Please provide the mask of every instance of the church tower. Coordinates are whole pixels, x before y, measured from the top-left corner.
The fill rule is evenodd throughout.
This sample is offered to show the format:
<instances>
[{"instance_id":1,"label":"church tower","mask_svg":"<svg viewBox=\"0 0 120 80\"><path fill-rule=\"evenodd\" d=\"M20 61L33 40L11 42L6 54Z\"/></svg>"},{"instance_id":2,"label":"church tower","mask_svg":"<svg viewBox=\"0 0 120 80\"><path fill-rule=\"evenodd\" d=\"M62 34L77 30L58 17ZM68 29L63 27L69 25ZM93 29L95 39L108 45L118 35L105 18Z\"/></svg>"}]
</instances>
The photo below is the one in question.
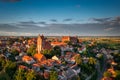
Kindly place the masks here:
<instances>
[{"instance_id":1,"label":"church tower","mask_svg":"<svg viewBox=\"0 0 120 80\"><path fill-rule=\"evenodd\" d=\"M43 47L43 46L42 43L43 45L43 40L41 36L40 35L39 33L37 40L37 45L38 55L40 53Z\"/></svg>"}]
</instances>

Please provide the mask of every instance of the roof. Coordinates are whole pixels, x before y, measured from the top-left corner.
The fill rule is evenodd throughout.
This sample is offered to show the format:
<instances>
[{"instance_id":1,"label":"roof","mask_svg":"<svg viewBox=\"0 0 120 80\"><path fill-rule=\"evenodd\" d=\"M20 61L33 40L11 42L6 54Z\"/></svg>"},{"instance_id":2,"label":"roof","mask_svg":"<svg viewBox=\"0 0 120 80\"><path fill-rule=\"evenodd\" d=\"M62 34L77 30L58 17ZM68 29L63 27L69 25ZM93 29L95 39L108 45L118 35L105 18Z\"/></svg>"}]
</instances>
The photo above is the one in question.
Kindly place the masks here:
<instances>
[{"instance_id":1,"label":"roof","mask_svg":"<svg viewBox=\"0 0 120 80\"><path fill-rule=\"evenodd\" d=\"M29 56L23 56L22 59L24 61L29 61L33 60L33 58Z\"/></svg>"},{"instance_id":2,"label":"roof","mask_svg":"<svg viewBox=\"0 0 120 80\"><path fill-rule=\"evenodd\" d=\"M76 65L71 68L75 70L81 69Z\"/></svg>"},{"instance_id":3,"label":"roof","mask_svg":"<svg viewBox=\"0 0 120 80\"><path fill-rule=\"evenodd\" d=\"M41 65L37 64L33 64L33 66L39 67Z\"/></svg>"},{"instance_id":4,"label":"roof","mask_svg":"<svg viewBox=\"0 0 120 80\"><path fill-rule=\"evenodd\" d=\"M51 42L51 45L57 46L66 45L66 43L60 42Z\"/></svg>"},{"instance_id":5,"label":"roof","mask_svg":"<svg viewBox=\"0 0 120 80\"><path fill-rule=\"evenodd\" d=\"M27 69L29 68L23 65L19 65L19 68L23 69Z\"/></svg>"},{"instance_id":6,"label":"roof","mask_svg":"<svg viewBox=\"0 0 120 80\"><path fill-rule=\"evenodd\" d=\"M67 37L67 39L71 37L69 36L62 36L62 38L66 39Z\"/></svg>"},{"instance_id":7,"label":"roof","mask_svg":"<svg viewBox=\"0 0 120 80\"><path fill-rule=\"evenodd\" d=\"M51 42L45 41L44 44L43 48L46 49L50 50L52 47L50 43Z\"/></svg>"},{"instance_id":8,"label":"roof","mask_svg":"<svg viewBox=\"0 0 120 80\"><path fill-rule=\"evenodd\" d=\"M40 60L44 58L45 59L46 59L44 55L40 53L41 54L36 53L35 55L34 53L34 58L38 60Z\"/></svg>"},{"instance_id":9,"label":"roof","mask_svg":"<svg viewBox=\"0 0 120 80\"><path fill-rule=\"evenodd\" d=\"M73 77L74 75L75 77L75 73L72 69L68 68L68 70L63 73L64 75L65 76L69 79Z\"/></svg>"},{"instance_id":10,"label":"roof","mask_svg":"<svg viewBox=\"0 0 120 80\"><path fill-rule=\"evenodd\" d=\"M59 59L57 56L53 56L52 59L56 60L60 60Z\"/></svg>"}]
</instances>

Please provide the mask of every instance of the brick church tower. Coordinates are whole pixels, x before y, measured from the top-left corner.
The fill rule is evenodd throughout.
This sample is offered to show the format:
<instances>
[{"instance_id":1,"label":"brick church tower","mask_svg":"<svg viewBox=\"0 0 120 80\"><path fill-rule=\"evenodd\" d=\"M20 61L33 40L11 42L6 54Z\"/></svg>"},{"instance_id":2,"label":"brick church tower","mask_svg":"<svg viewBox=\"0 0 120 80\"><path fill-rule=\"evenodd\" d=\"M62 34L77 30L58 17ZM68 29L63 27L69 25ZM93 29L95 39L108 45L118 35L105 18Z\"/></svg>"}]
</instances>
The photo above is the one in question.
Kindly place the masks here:
<instances>
[{"instance_id":1,"label":"brick church tower","mask_svg":"<svg viewBox=\"0 0 120 80\"><path fill-rule=\"evenodd\" d=\"M39 33L37 40L37 47L38 53L40 53L43 47L43 40L42 35L41 37Z\"/></svg>"},{"instance_id":2,"label":"brick church tower","mask_svg":"<svg viewBox=\"0 0 120 80\"><path fill-rule=\"evenodd\" d=\"M37 47L38 53L41 53L41 51L46 49L49 50L52 48L51 44L47 41L45 39L43 35L38 35L37 42Z\"/></svg>"}]
</instances>

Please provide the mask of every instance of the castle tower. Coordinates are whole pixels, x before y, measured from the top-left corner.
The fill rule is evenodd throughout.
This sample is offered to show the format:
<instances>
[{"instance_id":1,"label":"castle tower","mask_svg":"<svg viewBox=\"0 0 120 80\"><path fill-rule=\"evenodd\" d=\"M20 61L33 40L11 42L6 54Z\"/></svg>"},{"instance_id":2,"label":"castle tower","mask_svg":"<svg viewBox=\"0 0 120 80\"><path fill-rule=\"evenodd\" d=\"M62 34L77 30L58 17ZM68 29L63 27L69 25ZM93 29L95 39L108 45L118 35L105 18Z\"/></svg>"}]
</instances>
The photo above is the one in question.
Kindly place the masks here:
<instances>
[{"instance_id":1,"label":"castle tower","mask_svg":"<svg viewBox=\"0 0 120 80\"><path fill-rule=\"evenodd\" d=\"M43 44L43 40L41 36L40 35L39 33L37 40L37 47L38 53L40 53L42 49L43 45L41 44Z\"/></svg>"}]
</instances>

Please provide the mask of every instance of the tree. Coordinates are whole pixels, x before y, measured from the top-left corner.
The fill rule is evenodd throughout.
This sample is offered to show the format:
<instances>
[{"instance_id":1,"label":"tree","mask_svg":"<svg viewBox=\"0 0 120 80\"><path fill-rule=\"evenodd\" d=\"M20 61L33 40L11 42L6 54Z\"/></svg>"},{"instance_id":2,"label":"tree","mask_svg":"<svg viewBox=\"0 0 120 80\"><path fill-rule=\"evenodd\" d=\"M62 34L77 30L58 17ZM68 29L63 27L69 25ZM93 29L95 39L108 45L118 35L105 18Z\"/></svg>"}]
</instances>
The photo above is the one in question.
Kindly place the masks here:
<instances>
[{"instance_id":1,"label":"tree","mask_svg":"<svg viewBox=\"0 0 120 80\"><path fill-rule=\"evenodd\" d=\"M19 53L16 49L12 49L11 52L14 56L17 56Z\"/></svg>"},{"instance_id":2,"label":"tree","mask_svg":"<svg viewBox=\"0 0 120 80\"><path fill-rule=\"evenodd\" d=\"M26 80L35 80L36 79L36 75L34 71L32 70L27 72L26 73Z\"/></svg>"},{"instance_id":3,"label":"tree","mask_svg":"<svg viewBox=\"0 0 120 80\"><path fill-rule=\"evenodd\" d=\"M96 59L92 57L90 57L88 63L92 65L95 64L96 64Z\"/></svg>"},{"instance_id":4,"label":"tree","mask_svg":"<svg viewBox=\"0 0 120 80\"><path fill-rule=\"evenodd\" d=\"M28 55L32 55L33 56L36 52L36 45L31 45L29 49L27 51Z\"/></svg>"},{"instance_id":5,"label":"tree","mask_svg":"<svg viewBox=\"0 0 120 80\"><path fill-rule=\"evenodd\" d=\"M106 71L105 73L104 71L104 75L103 73L104 77L108 77L108 78L112 76L112 74L110 72Z\"/></svg>"},{"instance_id":6,"label":"tree","mask_svg":"<svg viewBox=\"0 0 120 80\"><path fill-rule=\"evenodd\" d=\"M1 57L0 58L0 71L3 69L6 63L5 59Z\"/></svg>"},{"instance_id":7,"label":"tree","mask_svg":"<svg viewBox=\"0 0 120 80\"><path fill-rule=\"evenodd\" d=\"M72 43L73 42L69 41L68 40L67 45L72 45Z\"/></svg>"},{"instance_id":8,"label":"tree","mask_svg":"<svg viewBox=\"0 0 120 80\"><path fill-rule=\"evenodd\" d=\"M15 76L15 80L25 80L25 71L24 70L19 68L16 72Z\"/></svg>"},{"instance_id":9,"label":"tree","mask_svg":"<svg viewBox=\"0 0 120 80\"><path fill-rule=\"evenodd\" d=\"M45 55L46 58L52 58L53 54L52 55L51 50L46 49L41 52Z\"/></svg>"},{"instance_id":10,"label":"tree","mask_svg":"<svg viewBox=\"0 0 120 80\"><path fill-rule=\"evenodd\" d=\"M82 63L82 60L80 55L76 55L75 58L76 63L79 65Z\"/></svg>"},{"instance_id":11,"label":"tree","mask_svg":"<svg viewBox=\"0 0 120 80\"><path fill-rule=\"evenodd\" d=\"M14 43L13 39L11 39L7 41L6 44L8 45L12 45Z\"/></svg>"},{"instance_id":12,"label":"tree","mask_svg":"<svg viewBox=\"0 0 120 80\"><path fill-rule=\"evenodd\" d=\"M115 80L120 80L120 71L118 70L116 70L116 75Z\"/></svg>"},{"instance_id":13,"label":"tree","mask_svg":"<svg viewBox=\"0 0 120 80\"><path fill-rule=\"evenodd\" d=\"M16 67L17 69L16 63L11 61L7 61L5 67L4 65L4 70L11 78L12 80L14 73L15 75Z\"/></svg>"},{"instance_id":14,"label":"tree","mask_svg":"<svg viewBox=\"0 0 120 80\"><path fill-rule=\"evenodd\" d=\"M59 55L60 57L61 53L61 48L59 46L55 46L53 49L53 55Z\"/></svg>"},{"instance_id":15,"label":"tree","mask_svg":"<svg viewBox=\"0 0 120 80\"><path fill-rule=\"evenodd\" d=\"M58 73L54 70L53 69L50 73L50 80L58 80Z\"/></svg>"}]
</instances>

